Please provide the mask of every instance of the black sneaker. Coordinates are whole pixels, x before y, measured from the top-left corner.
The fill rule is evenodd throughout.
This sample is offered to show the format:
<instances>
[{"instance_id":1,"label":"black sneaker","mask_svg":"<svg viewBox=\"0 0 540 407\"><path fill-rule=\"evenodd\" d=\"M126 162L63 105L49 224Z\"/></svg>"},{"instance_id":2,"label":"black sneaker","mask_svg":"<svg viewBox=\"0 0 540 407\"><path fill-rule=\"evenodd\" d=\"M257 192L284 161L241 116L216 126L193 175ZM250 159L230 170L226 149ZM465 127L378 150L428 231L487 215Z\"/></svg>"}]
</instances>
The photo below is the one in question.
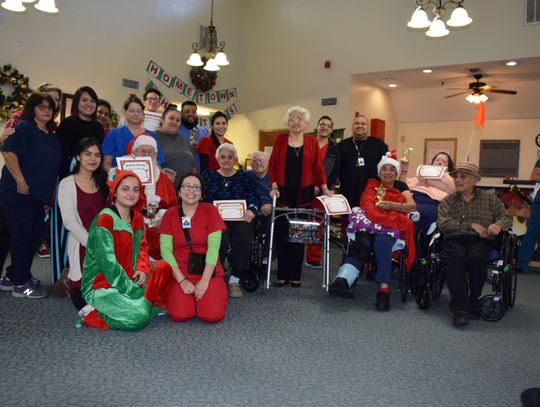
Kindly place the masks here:
<instances>
[{"instance_id":1,"label":"black sneaker","mask_svg":"<svg viewBox=\"0 0 540 407\"><path fill-rule=\"evenodd\" d=\"M453 325L456 327L463 327L468 325L469 323L469 313L464 311L458 311L453 314Z\"/></svg>"},{"instance_id":2,"label":"black sneaker","mask_svg":"<svg viewBox=\"0 0 540 407\"><path fill-rule=\"evenodd\" d=\"M47 297L48 294L46 289L40 285L34 285L31 279L30 281L23 285L19 286L14 286L12 292L12 296L18 298L40 299Z\"/></svg>"},{"instance_id":3,"label":"black sneaker","mask_svg":"<svg viewBox=\"0 0 540 407\"><path fill-rule=\"evenodd\" d=\"M390 310L390 297L389 293L381 291L377 292L376 297L375 307L377 311L381 311L385 312Z\"/></svg>"},{"instance_id":4,"label":"black sneaker","mask_svg":"<svg viewBox=\"0 0 540 407\"><path fill-rule=\"evenodd\" d=\"M350 289L349 285L346 279L342 277L336 277L329 287L329 294L337 297L348 298L354 298L354 295Z\"/></svg>"},{"instance_id":5,"label":"black sneaker","mask_svg":"<svg viewBox=\"0 0 540 407\"><path fill-rule=\"evenodd\" d=\"M307 261L306 260L305 265L312 268L318 269L322 268L322 265L318 262L311 262Z\"/></svg>"}]
</instances>

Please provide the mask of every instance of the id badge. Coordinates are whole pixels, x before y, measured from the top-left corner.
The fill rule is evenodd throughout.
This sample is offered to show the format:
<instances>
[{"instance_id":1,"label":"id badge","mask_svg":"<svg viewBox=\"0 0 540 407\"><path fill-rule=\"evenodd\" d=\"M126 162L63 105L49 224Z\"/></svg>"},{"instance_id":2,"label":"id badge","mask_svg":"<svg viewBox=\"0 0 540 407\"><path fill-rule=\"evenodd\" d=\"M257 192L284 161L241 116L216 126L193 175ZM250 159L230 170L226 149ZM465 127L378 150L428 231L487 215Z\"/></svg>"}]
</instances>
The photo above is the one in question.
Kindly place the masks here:
<instances>
[{"instance_id":1,"label":"id badge","mask_svg":"<svg viewBox=\"0 0 540 407\"><path fill-rule=\"evenodd\" d=\"M191 228L191 221L190 217L186 216L185 216L183 217L182 218L182 225L183 229L187 229Z\"/></svg>"},{"instance_id":2,"label":"id badge","mask_svg":"<svg viewBox=\"0 0 540 407\"><path fill-rule=\"evenodd\" d=\"M362 157L358 157L356 165L358 167L364 166L365 165L364 158Z\"/></svg>"}]
</instances>

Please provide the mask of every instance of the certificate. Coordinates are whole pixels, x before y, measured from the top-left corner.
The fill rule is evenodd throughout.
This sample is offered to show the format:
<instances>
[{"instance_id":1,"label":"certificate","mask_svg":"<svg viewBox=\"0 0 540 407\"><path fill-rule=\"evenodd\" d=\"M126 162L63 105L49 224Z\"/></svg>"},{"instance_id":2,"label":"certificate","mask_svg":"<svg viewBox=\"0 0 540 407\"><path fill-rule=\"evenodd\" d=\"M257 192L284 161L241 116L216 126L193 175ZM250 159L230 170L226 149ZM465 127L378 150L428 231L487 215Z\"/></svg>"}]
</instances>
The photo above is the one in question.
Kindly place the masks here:
<instances>
[{"instance_id":1,"label":"certificate","mask_svg":"<svg viewBox=\"0 0 540 407\"><path fill-rule=\"evenodd\" d=\"M446 167L441 166L425 165L420 165L417 169L417 177L420 177L426 179L442 179L444 174L446 170Z\"/></svg>"},{"instance_id":2,"label":"certificate","mask_svg":"<svg viewBox=\"0 0 540 407\"><path fill-rule=\"evenodd\" d=\"M216 206L221 217L225 221L244 221L244 215L247 209L246 200L217 200L212 203Z\"/></svg>"},{"instance_id":3,"label":"certificate","mask_svg":"<svg viewBox=\"0 0 540 407\"><path fill-rule=\"evenodd\" d=\"M129 171L133 172L140 178L142 185L146 185L153 184L155 179L155 175L153 170L152 159L149 157L135 157L126 156L122 157L117 157L117 166L120 170Z\"/></svg>"},{"instance_id":4,"label":"certificate","mask_svg":"<svg viewBox=\"0 0 540 407\"><path fill-rule=\"evenodd\" d=\"M351 209L347 200L342 194L336 194L332 196L327 196L325 195L317 197L317 198L322 204L325 210L328 215L340 215L347 214L351 213Z\"/></svg>"}]
</instances>

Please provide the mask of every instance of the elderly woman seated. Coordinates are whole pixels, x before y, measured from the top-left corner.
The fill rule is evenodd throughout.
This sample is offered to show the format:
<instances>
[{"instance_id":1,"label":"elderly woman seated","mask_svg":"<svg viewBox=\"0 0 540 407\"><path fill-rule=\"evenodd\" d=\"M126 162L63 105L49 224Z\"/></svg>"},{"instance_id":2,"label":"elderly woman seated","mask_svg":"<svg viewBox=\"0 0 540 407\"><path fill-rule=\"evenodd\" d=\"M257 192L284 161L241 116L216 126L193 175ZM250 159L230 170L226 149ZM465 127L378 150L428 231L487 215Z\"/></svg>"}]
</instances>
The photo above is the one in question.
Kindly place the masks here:
<instances>
[{"instance_id":1,"label":"elderly woman seated","mask_svg":"<svg viewBox=\"0 0 540 407\"><path fill-rule=\"evenodd\" d=\"M391 278L391 265L393 248L399 238L404 238L409 253L405 261L406 268L410 269L415 257L414 234L414 225L406 213L416 210L416 205L410 191L405 183L397 180L401 164L387 153L377 165L379 178L369 179L360 200L360 208L355 208L349 218L350 223L347 231L357 238L350 246L350 250L344 262L340 267L336 277L328 289L330 293L337 296L352 297L351 286L359 276L364 262L372 249L375 253L377 270L375 278L379 285L379 289L376 296L375 306L378 311L388 311L390 307L389 285Z\"/></svg>"},{"instance_id":2,"label":"elderly woman seated","mask_svg":"<svg viewBox=\"0 0 540 407\"><path fill-rule=\"evenodd\" d=\"M408 161L401 161L401 181L406 182L413 195L413 197L417 205L417 209L420 214L420 218L417 225L420 230L427 231L430 225L436 221L439 202L448 195L456 191L453 180L449 173L454 170L454 164L451 157L446 152L438 152L433 158L430 166L443 167L447 168L441 174L431 176L422 175L421 171L417 171L417 177L407 178L408 168ZM426 166L420 166L427 170Z\"/></svg>"},{"instance_id":3,"label":"elderly woman seated","mask_svg":"<svg viewBox=\"0 0 540 407\"><path fill-rule=\"evenodd\" d=\"M157 162L158 149L156 140L152 137L143 133L129 143L126 149L126 155L133 157L150 157L153 163L154 181L152 184L145 185L143 190L144 206L141 212L144 216L144 220L147 227L146 236L149 247L148 253L152 259L161 259L160 246L159 227L163 216L167 209L178 205L178 198L171 180L166 174L162 172ZM111 180L116 168L112 168L109 172L109 177Z\"/></svg>"},{"instance_id":4,"label":"elderly woman seated","mask_svg":"<svg viewBox=\"0 0 540 407\"><path fill-rule=\"evenodd\" d=\"M219 166L218 170L208 170L203 173L203 179L207 189L206 196L202 198L207 202L212 203L218 200L246 200L246 210L242 219L233 221L224 219L227 230L222 236L222 241L220 251L220 259L223 264L230 246L230 263L232 267L231 275L229 279L229 297L239 297L243 295L239 282L243 274L248 270L249 266L251 243L254 238L254 226L252 221L259 209L260 201L257 187L253 180L244 172L235 170L234 166L238 158L236 149L233 144L224 143L217 148L216 157Z\"/></svg>"}]
</instances>

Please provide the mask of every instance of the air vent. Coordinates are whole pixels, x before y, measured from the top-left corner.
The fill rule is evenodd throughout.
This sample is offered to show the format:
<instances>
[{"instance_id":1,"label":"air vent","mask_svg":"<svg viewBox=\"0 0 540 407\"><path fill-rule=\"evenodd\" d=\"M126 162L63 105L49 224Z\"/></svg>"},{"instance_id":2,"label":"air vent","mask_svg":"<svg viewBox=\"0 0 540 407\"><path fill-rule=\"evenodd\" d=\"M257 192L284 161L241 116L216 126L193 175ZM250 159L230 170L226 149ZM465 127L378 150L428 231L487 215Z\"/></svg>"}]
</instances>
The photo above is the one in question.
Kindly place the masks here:
<instances>
[{"instance_id":1,"label":"air vent","mask_svg":"<svg viewBox=\"0 0 540 407\"><path fill-rule=\"evenodd\" d=\"M122 86L128 88L135 89L139 89L139 83L138 81L126 79L124 79L126 78L122 79Z\"/></svg>"},{"instance_id":2,"label":"air vent","mask_svg":"<svg viewBox=\"0 0 540 407\"><path fill-rule=\"evenodd\" d=\"M525 24L540 24L540 0L525 0Z\"/></svg>"},{"instance_id":3,"label":"air vent","mask_svg":"<svg viewBox=\"0 0 540 407\"><path fill-rule=\"evenodd\" d=\"M324 106L337 105L337 98L335 97L331 97L329 98L325 98L321 99L321 106Z\"/></svg>"},{"instance_id":4,"label":"air vent","mask_svg":"<svg viewBox=\"0 0 540 407\"><path fill-rule=\"evenodd\" d=\"M517 177L519 170L519 160L520 140L481 140L480 145L480 158L479 162L480 170L480 174L485 177L507 177L505 176Z\"/></svg>"}]
</instances>

